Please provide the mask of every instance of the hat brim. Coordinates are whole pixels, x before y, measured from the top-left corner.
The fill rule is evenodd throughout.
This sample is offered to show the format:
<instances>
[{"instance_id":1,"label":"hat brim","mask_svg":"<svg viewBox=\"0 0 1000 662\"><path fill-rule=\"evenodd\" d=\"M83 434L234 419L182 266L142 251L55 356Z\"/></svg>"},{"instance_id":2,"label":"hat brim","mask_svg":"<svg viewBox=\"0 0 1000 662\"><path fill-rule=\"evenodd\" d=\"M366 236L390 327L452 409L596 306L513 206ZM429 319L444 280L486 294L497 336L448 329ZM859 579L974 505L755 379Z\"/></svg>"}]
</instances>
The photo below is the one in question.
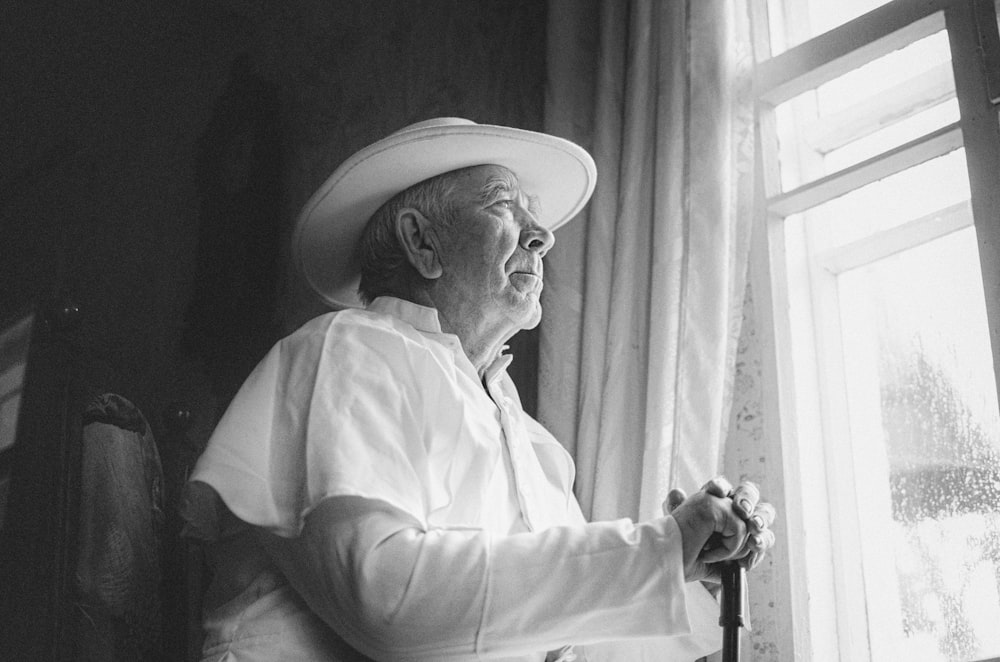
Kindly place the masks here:
<instances>
[{"instance_id":1,"label":"hat brim","mask_svg":"<svg viewBox=\"0 0 1000 662\"><path fill-rule=\"evenodd\" d=\"M292 246L293 260L312 289L329 304L337 308L363 306L357 292L361 274L356 249L365 226L375 211L396 194L417 183L450 171L477 165L498 165L510 169L517 177L522 190L540 199L539 222L552 231L575 216L589 200L596 182L596 166L587 151L571 142L545 134L519 129L446 118L422 123L400 131L359 151L341 165L306 203L296 223Z\"/></svg>"}]
</instances>

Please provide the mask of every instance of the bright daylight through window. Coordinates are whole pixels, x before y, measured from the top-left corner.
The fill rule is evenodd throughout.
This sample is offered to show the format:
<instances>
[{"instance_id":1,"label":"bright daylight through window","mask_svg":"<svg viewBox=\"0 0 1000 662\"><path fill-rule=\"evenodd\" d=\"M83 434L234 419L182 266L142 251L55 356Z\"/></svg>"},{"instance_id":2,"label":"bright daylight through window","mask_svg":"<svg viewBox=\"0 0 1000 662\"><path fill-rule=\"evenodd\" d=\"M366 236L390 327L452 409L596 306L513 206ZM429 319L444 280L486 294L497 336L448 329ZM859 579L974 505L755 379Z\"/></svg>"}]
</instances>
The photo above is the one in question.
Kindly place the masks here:
<instances>
[{"instance_id":1,"label":"bright daylight through window","mask_svg":"<svg viewBox=\"0 0 1000 662\"><path fill-rule=\"evenodd\" d=\"M1000 325L1000 303L985 296L1000 267L982 256L1000 217L995 194L997 169L987 166L1000 151L992 76L998 75L996 11L988 0L753 0L752 5L758 65L757 78L769 272L782 405L794 411L787 442L796 444L791 481L801 498L803 532L790 532L789 544L801 555L803 606L810 627L811 660L957 662L1000 659L1000 417L989 319Z\"/></svg>"}]
</instances>

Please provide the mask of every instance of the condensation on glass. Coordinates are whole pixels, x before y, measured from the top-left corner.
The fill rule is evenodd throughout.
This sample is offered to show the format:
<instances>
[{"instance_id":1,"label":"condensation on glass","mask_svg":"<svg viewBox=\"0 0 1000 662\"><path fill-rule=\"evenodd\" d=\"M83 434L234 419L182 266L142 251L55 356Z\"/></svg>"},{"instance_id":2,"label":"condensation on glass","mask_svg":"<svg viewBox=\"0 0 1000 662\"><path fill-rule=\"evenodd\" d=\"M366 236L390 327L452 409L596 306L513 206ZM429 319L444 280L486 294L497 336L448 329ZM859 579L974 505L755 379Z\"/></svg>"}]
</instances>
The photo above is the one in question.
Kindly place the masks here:
<instances>
[{"instance_id":1,"label":"condensation on glass","mask_svg":"<svg viewBox=\"0 0 1000 662\"><path fill-rule=\"evenodd\" d=\"M839 275L840 307L845 338L845 364L853 368L847 379L853 429L861 432L852 441L856 467L858 500L868 533L865 584L871 610L881 606L883 612L868 615L884 648L897 651L898 659L918 661L968 661L1000 656L1000 478L1000 424L974 227L968 227Z\"/></svg>"}]
</instances>

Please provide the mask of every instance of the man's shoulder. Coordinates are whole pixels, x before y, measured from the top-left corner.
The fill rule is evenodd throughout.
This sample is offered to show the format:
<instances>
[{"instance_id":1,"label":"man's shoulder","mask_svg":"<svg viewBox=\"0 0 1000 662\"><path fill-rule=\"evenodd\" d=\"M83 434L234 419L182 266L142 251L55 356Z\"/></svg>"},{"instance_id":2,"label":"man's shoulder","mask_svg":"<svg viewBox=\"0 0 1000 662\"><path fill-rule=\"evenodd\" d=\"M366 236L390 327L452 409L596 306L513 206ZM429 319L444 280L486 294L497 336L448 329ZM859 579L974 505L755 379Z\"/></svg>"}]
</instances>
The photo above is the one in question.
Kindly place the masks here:
<instances>
[{"instance_id":1,"label":"man's shoulder","mask_svg":"<svg viewBox=\"0 0 1000 662\"><path fill-rule=\"evenodd\" d=\"M324 337L337 336L366 338L366 334L391 335L406 337L418 335L412 325L389 314L370 310L351 308L322 314L309 320L284 339L293 341L320 336Z\"/></svg>"},{"instance_id":2,"label":"man's shoulder","mask_svg":"<svg viewBox=\"0 0 1000 662\"><path fill-rule=\"evenodd\" d=\"M304 361L331 361L335 364L360 364L375 365L379 363L388 363L398 365L411 362L423 354L431 353L427 339L416 329L405 321L383 312L359 309L347 309L318 315L278 342L277 352L285 356L295 356Z\"/></svg>"}]
</instances>

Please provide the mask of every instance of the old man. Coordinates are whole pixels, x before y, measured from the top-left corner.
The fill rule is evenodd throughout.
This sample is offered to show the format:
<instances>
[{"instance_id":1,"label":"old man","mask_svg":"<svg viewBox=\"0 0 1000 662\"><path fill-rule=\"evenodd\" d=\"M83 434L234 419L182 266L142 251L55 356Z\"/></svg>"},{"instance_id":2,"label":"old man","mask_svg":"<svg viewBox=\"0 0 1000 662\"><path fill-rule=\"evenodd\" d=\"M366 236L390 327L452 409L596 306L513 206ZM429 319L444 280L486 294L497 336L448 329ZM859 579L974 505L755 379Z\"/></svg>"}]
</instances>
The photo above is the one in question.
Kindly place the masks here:
<instances>
[{"instance_id":1,"label":"old man","mask_svg":"<svg viewBox=\"0 0 1000 662\"><path fill-rule=\"evenodd\" d=\"M551 135L443 117L409 126L361 150L339 167L307 204L296 226L292 253L306 280L337 311L319 316L277 344L251 374L216 429L192 476L188 514L192 533L211 539L218 569L206 600L204 660L510 660L633 659L636 650L655 645L659 659L688 661L719 647L718 606L703 584L717 579L719 561L737 559L752 567L773 543L772 510L749 482L734 488L719 477L688 498L674 493L670 515L645 522L585 522L572 491L574 466L565 449L523 410L507 370L506 341L540 322L544 255L554 246L553 230L579 212L593 191L597 170L585 149Z\"/></svg>"}]
</instances>

